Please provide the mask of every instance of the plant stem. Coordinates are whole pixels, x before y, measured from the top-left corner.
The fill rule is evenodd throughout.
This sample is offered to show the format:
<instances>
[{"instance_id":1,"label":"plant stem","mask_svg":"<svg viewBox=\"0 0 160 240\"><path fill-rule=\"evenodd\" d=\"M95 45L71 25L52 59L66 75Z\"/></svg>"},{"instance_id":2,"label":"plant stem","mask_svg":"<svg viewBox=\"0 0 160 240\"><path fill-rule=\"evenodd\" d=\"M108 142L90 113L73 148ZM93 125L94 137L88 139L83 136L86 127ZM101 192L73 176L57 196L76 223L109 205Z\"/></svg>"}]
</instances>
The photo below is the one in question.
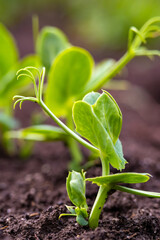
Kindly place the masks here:
<instances>
[{"instance_id":1,"label":"plant stem","mask_svg":"<svg viewBox=\"0 0 160 240\"><path fill-rule=\"evenodd\" d=\"M96 86L96 90L100 88L105 84L108 79L111 79L117 75L130 60L133 59L134 55L134 54L129 51L127 51L113 66L113 68L112 66L109 72L108 70L108 73L104 78L99 84L99 85Z\"/></svg>"},{"instance_id":2,"label":"plant stem","mask_svg":"<svg viewBox=\"0 0 160 240\"><path fill-rule=\"evenodd\" d=\"M72 161L70 163L69 168L72 170L80 170L80 164L82 160L83 157L82 156L81 152L77 143L72 137L68 137L67 141L68 143L69 148L72 156ZM74 124L72 118L72 112L70 111L68 111L69 113L67 117L67 119L66 123L67 127L71 129L73 132L74 130Z\"/></svg>"},{"instance_id":3,"label":"plant stem","mask_svg":"<svg viewBox=\"0 0 160 240\"><path fill-rule=\"evenodd\" d=\"M111 189L109 185L105 185L100 186L100 187L97 195L93 206L90 214L89 221L89 227L93 229L94 229L99 226L98 225L99 218L105 202L107 197L107 194L110 190ZM101 157L102 167L102 176L105 176L110 174L109 163L108 159Z\"/></svg>"},{"instance_id":4,"label":"plant stem","mask_svg":"<svg viewBox=\"0 0 160 240\"><path fill-rule=\"evenodd\" d=\"M45 104L42 100L38 102L39 104L46 113L61 127L65 132L71 136L77 141L84 146L93 152L94 152L99 155L99 150L95 147L83 139L77 134L75 133L70 129L60 120L55 116Z\"/></svg>"},{"instance_id":5,"label":"plant stem","mask_svg":"<svg viewBox=\"0 0 160 240\"><path fill-rule=\"evenodd\" d=\"M95 90L93 91L98 90L108 81L117 75L123 68L127 63L135 57L135 53L133 49L130 49L110 68L105 76L101 78L102 79L95 84L96 85L90 84L88 84L88 88L87 86L83 93L82 94L83 96L94 89Z\"/></svg>"}]
</instances>

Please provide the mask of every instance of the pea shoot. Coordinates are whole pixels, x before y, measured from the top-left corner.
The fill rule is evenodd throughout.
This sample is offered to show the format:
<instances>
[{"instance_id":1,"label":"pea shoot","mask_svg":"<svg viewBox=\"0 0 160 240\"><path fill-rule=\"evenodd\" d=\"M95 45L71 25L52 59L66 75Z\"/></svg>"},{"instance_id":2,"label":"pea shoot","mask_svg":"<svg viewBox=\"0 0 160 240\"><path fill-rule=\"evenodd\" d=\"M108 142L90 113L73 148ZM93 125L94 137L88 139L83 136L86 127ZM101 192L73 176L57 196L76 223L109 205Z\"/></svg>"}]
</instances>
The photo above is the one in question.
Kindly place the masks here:
<instances>
[{"instance_id":1,"label":"pea shoot","mask_svg":"<svg viewBox=\"0 0 160 240\"><path fill-rule=\"evenodd\" d=\"M112 96L107 91L103 91L101 94L97 92L91 92L85 95L83 99L75 102L72 109L73 120L76 127L76 131L73 131L60 120L47 106L44 102L42 96L45 73L45 69L44 67L40 73L36 68L29 67L24 70L26 70L33 82L35 91L35 97L14 96L14 99L18 99L14 102L14 106L19 103L21 108L23 101L30 101L38 103L43 110L53 119L66 134L66 137L71 137L94 153L100 158L102 167L102 176L98 176L93 178L86 178L84 172L79 172L73 171L69 173L66 186L69 197L74 206L66 206L70 213L61 214L60 217L65 216L75 216L78 223L82 226L89 225L90 228L94 229L98 226L99 218L105 202L111 190L115 190L148 197L160 198L160 193L144 191L123 186L125 184L143 183L148 181L151 175L147 173L122 173L110 174L110 166L120 171L124 169L127 162L124 158L123 154L122 145L119 139L122 125L122 114L118 105ZM88 209L87 200L85 195L86 185L86 181L89 181L99 186L99 190L96 198L90 213L88 215ZM38 75L38 83L36 83L36 79L32 77L32 71L33 69L37 71ZM21 69L17 75L22 77Z\"/></svg>"},{"instance_id":2,"label":"pea shoot","mask_svg":"<svg viewBox=\"0 0 160 240\"><path fill-rule=\"evenodd\" d=\"M137 56L146 56L151 57L155 56L160 56L160 52L157 50L150 50L143 46L147 43L148 38L154 38L159 36L160 30L159 24L160 20L160 17L155 17L145 23L140 30L134 27L130 27L128 38L128 47L126 53L117 61L110 59L105 60L99 64L95 65L93 58L89 52L79 47L72 46L68 41L67 37L58 28L46 27L41 31L37 37L36 47L38 56L40 57L41 63L46 67L47 81L44 89L44 102L51 112L53 112L58 117L65 119L67 127L73 131L74 131L74 124L72 118L72 109L74 102L83 98L84 96L92 91L97 91L103 87L121 71L127 63ZM83 157L78 145L74 138L69 137L65 138L62 132L56 128L54 129L50 126L46 126L40 125L33 129L32 126L26 129L23 129L18 132L9 132L8 137L12 138L25 139L37 141L55 141L60 140L66 142L70 150L72 160L70 164L70 169L80 170ZM28 68L24 68L19 71L18 78L27 77L35 83L32 76L34 71L38 73L38 78L40 78L40 73L29 66ZM34 85L37 96L38 98L39 90ZM95 159L97 156L95 153L94 155ZM36 99L32 98L33 102ZM111 83L115 81L113 79Z\"/></svg>"}]
</instances>

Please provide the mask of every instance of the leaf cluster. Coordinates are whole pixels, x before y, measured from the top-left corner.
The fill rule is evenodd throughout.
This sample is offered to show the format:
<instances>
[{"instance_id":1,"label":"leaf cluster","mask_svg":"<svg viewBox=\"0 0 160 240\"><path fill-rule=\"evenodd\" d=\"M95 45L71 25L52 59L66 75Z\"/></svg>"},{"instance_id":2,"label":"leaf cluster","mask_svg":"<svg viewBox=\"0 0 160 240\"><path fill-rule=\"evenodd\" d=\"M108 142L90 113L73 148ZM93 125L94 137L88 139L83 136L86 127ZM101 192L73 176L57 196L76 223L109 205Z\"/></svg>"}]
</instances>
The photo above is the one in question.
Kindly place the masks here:
<instances>
[{"instance_id":1,"label":"leaf cluster","mask_svg":"<svg viewBox=\"0 0 160 240\"><path fill-rule=\"evenodd\" d=\"M85 179L85 173L82 171L81 173L73 171L71 172L69 172L69 174L67 178L66 185L68 195L71 201L75 206L66 206L70 213L71 214L61 214L59 218L63 216L74 216L76 217L76 221L82 226L84 226L88 225L88 221L86 220L88 217L87 208L88 210L88 208L85 195L86 188Z\"/></svg>"},{"instance_id":2,"label":"leaf cluster","mask_svg":"<svg viewBox=\"0 0 160 240\"><path fill-rule=\"evenodd\" d=\"M45 73L45 67L40 71L33 67L26 67L18 71L18 78L23 77L27 77L32 80L34 87L35 97L15 96L16 100L15 105L20 102L20 106L26 100L38 103L41 107L66 133L66 136L63 131L57 131L57 129L49 129L49 126L34 128L25 129L16 135L20 138L36 138L36 133L38 140L45 139L44 135L46 135L46 139L54 138L59 139L60 136L68 141L72 138L93 152L101 159L102 169L102 176L91 178L85 178L85 173L73 171L69 173L66 186L69 197L74 206L68 207L70 214L62 214L59 216L75 216L78 223L83 226L88 225L93 229L98 226L99 217L107 197L112 189L144 196L160 198L160 193L155 193L133 189L120 184L126 184L143 183L148 181L151 176L147 173L124 173L110 174L110 166L121 171L125 168L126 161L123 155L122 145L119 139L122 125L122 114L118 105L112 96L107 92L103 90L102 94L93 91L101 86L116 75L133 57L141 55L153 56L154 55L159 55L159 51L151 51L140 46L146 42L147 38L156 36L160 31L160 27L156 24L160 22L160 18L158 17L148 21L141 29L131 28L129 34L128 51L118 62L108 61L99 66L93 70L94 62L90 54L85 50L75 47L71 47L66 44L66 38L56 31L52 32L51 30L49 36L45 32L40 35L41 40L37 41L41 50L48 51L47 48L43 48L46 42L50 45L49 38L56 43L55 38L62 38L58 43L57 51L50 50L51 55L48 62L44 60L45 53L41 52L41 60L46 66L48 73L48 81L44 95L44 102L43 99L43 92ZM98 193L90 214L88 215L88 209L85 192L86 188L85 181L90 181L100 186ZM62 116L71 119L71 111L76 128L76 132L73 124L66 125L57 117ZM33 71L37 72L38 79L33 75ZM51 65L52 56L54 59Z\"/></svg>"},{"instance_id":3,"label":"leaf cluster","mask_svg":"<svg viewBox=\"0 0 160 240\"><path fill-rule=\"evenodd\" d=\"M36 42L36 51L42 66L43 64L47 71L47 82L45 86L44 97L44 101L48 108L58 117L62 117L66 119L67 126L74 130L72 119L71 120L72 109L74 102L83 98L88 93L92 91L98 90L112 79L113 79L116 74L120 72L129 61L136 56L145 55L149 56L160 55L158 50L149 50L142 45L146 44L148 38L152 37L154 38L159 35L160 28L158 24L160 22L160 18L158 17L152 19L145 23L143 27L139 30L132 26L129 31L128 42L128 48L126 53L119 61L115 61L112 59L107 59L96 65L93 58L89 52L79 47L72 46L63 32L54 27L44 27L38 35ZM78 149L72 141L68 141L68 145L71 151L73 159L82 158ZM118 166L118 169L123 169L124 165L124 161L122 158L119 164L116 156L114 166ZM115 147L117 150L121 148L119 140L118 139ZM41 141L46 141L48 137L43 137ZM63 140L60 134L59 139ZM73 146L77 149L73 151ZM26 71L26 68L20 71ZM23 137L23 128L21 131ZM17 138L16 133L14 138ZM9 134L13 136L15 134ZM21 74L17 76L22 76Z\"/></svg>"}]
</instances>

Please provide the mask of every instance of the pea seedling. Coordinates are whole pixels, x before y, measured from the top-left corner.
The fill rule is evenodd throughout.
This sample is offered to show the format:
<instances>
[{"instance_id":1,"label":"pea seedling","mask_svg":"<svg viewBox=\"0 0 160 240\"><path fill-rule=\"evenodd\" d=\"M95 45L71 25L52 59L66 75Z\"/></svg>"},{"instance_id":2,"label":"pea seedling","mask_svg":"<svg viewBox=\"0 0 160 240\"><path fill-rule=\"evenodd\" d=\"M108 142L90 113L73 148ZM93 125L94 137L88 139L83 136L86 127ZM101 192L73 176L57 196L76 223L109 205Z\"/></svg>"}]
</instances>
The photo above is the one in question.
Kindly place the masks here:
<instances>
[{"instance_id":1,"label":"pea seedling","mask_svg":"<svg viewBox=\"0 0 160 240\"><path fill-rule=\"evenodd\" d=\"M66 133L67 137L71 137L96 154L101 159L102 169L102 176L91 178L85 178L85 172L80 173L73 171L69 173L67 180L67 189L68 195L71 201L75 206L67 207L71 214L61 214L60 217L65 216L75 216L78 223L83 226L88 225L93 229L97 227L101 211L108 195L111 190L116 190L149 197L155 197L160 198L160 194L156 193L138 190L119 185L119 184L124 183L130 184L137 183L142 183L148 181L150 177L150 175L146 173L124 173L110 174L110 165L120 171L125 168L126 161L123 156L123 152L121 143L119 137L122 125L122 114L116 102L108 92L104 91L102 94L95 92L88 93L82 100L77 101L74 103L72 113L74 122L76 126L76 131L81 135L79 135L66 126L60 119L56 117L43 101L42 96L45 73L45 68L43 68L41 73L36 69L38 73L38 84L36 84L36 79L32 78L34 85L35 93L35 97L14 96L14 99L17 99L14 104L15 107L18 102L21 108L23 101L30 101L38 103L41 107ZM90 215L88 217L88 208L85 193L85 181L90 181L100 186L97 196L92 208ZM32 76L31 67L26 68L31 77ZM88 141L84 140L83 138L87 139Z\"/></svg>"},{"instance_id":2,"label":"pea seedling","mask_svg":"<svg viewBox=\"0 0 160 240\"><path fill-rule=\"evenodd\" d=\"M140 30L136 29L135 27L131 27L129 31L128 44L128 50L120 60L116 62L112 59L106 60L94 67L94 61L90 53L83 49L78 47L71 46L66 37L59 29L50 27L45 27L40 33L37 39L37 45L36 43L37 52L40 57L42 64L46 67L48 75L48 80L44 97L44 101L48 108L56 114L56 116L65 118L67 126L74 131L74 125L72 119L72 107L74 102L84 97L89 92L98 90L118 73L132 59L136 56L147 56L151 57L155 55L160 55L160 52L156 50L149 50L141 45L145 44L147 39L157 37L160 31L160 27L156 24L160 22L160 17L156 17L145 23ZM45 125L43 130L43 125L36 129L30 128L20 130L18 133L12 132L7 135L13 138L39 140L46 141L51 139L48 135ZM72 157L71 169L80 169L80 164L82 159L82 155L75 140L69 137L68 136L67 141ZM63 140L63 134L57 138L57 127L54 135L54 129L51 129L52 141L58 140ZM28 68L25 68L18 73L24 74L24 73L28 75ZM41 132L41 138L36 137L35 131L38 132L40 128Z\"/></svg>"}]
</instances>

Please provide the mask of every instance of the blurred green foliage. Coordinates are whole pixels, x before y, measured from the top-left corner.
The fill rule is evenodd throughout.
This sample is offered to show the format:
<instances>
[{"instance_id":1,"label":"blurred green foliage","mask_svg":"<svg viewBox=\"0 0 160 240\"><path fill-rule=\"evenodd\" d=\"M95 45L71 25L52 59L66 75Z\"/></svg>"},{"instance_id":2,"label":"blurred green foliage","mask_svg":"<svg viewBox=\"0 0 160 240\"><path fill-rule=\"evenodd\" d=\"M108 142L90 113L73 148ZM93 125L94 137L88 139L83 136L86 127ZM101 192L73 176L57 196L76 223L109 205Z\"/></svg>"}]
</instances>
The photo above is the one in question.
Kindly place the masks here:
<instances>
[{"instance_id":1,"label":"blurred green foliage","mask_svg":"<svg viewBox=\"0 0 160 240\"><path fill-rule=\"evenodd\" d=\"M53 3L52 6L54 6L54 3L52 2L56 2L57 1L48 0L42 1L44 0L33 0L35 1L29 0L28 1L22 0L0 0L0 21L8 25L12 24L17 21L21 17L33 12L34 11L38 11L45 8L45 6L50 5L50 3Z\"/></svg>"},{"instance_id":2,"label":"blurred green foliage","mask_svg":"<svg viewBox=\"0 0 160 240\"><path fill-rule=\"evenodd\" d=\"M133 25L138 28L146 21L150 18L154 16L158 16L160 13L160 0L140 0L142 1L136 0L132 1L124 0L115 0L109 1L103 0L99 1L95 0L89 0L87 3L83 0L78 0L76 1L70 0L70 12L74 21L73 21L75 25L78 25L78 30L81 35L85 36L87 41L93 44L106 45L112 48L120 48L126 46L127 39L129 27Z\"/></svg>"},{"instance_id":3,"label":"blurred green foliage","mask_svg":"<svg viewBox=\"0 0 160 240\"><path fill-rule=\"evenodd\" d=\"M118 49L122 48L126 46L128 31L130 26L133 25L138 28L143 25L145 21L154 16L158 16L160 13L160 0L136 0L132 1L124 0L114 0L110 1L102 0L99 1L95 0L87 0L87 4L85 0L44 0L46 1L38 0L33 1L31 0L26 1L22 0L0 0L0 21L9 24L16 22L23 16L34 13L38 14L43 12L45 17L45 13L49 12L53 12L53 15L59 15L63 16L64 21L63 26L71 32L71 36L77 34L81 36L86 42L94 47L98 45L103 48L107 46L112 49Z\"/></svg>"},{"instance_id":4,"label":"blurred green foliage","mask_svg":"<svg viewBox=\"0 0 160 240\"><path fill-rule=\"evenodd\" d=\"M21 59L19 57L19 52L15 40L11 34L5 26L1 22L0 25L0 79L0 141L4 146L8 153L13 153L14 149L13 143L10 140L4 139L4 135L7 130L13 129L18 126L18 122L14 119L13 114L12 107L13 109L12 99L15 92L23 93L29 91L28 85L30 81L26 78L21 81L16 81L16 73L19 68L31 65L36 67L40 67L40 58L36 55L28 55Z\"/></svg>"}]
</instances>

